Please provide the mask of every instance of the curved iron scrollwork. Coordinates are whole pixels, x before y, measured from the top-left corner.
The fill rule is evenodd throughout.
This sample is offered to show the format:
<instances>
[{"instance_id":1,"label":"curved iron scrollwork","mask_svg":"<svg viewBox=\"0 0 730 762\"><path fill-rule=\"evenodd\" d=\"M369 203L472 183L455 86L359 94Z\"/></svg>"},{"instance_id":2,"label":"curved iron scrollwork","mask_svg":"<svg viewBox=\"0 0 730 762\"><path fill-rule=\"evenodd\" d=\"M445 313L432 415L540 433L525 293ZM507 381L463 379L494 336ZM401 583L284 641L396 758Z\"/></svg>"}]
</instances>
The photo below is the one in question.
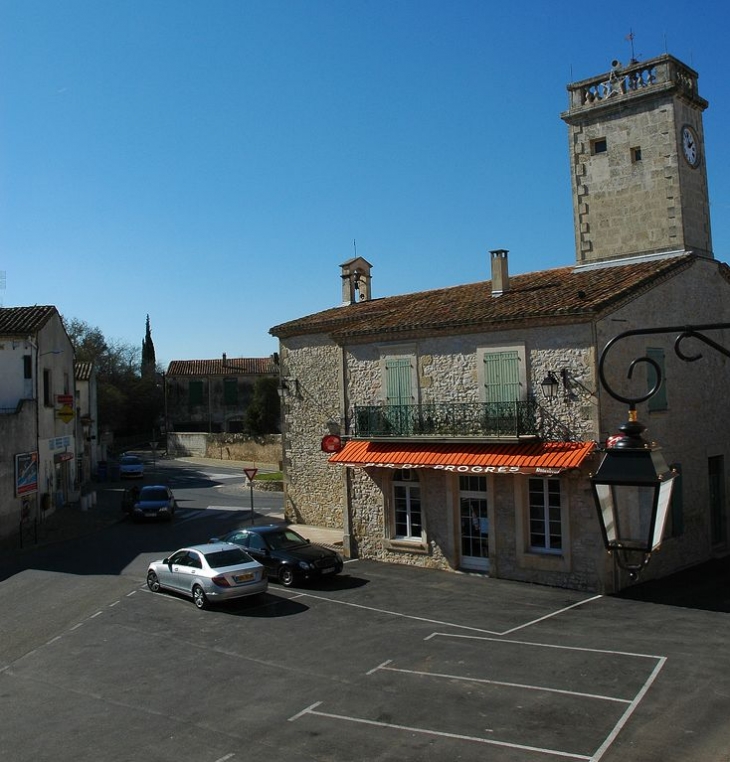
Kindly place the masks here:
<instances>
[{"instance_id":1,"label":"curved iron scrollwork","mask_svg":"<svg viewBox=\"0 0 730 762\"><path fill-rule=\"evenodd\" d=\"M701 352L690 354L682 349L682 344L688 340L693 339L701 342L724 355L730 358L730 350L707 336L704 331L730 329L730 323L712 323L696 325L672 326L631 330L620 333L607 342L601 353L598 368L599 376L602 386L611 397L630 406L633 410L638 403L646 401L658 392L662 382L662 371L657 362L651 358L645 356L634 359L629 366L627 378L631 379L635 367L640 363L646 363L653 367L656 374L656 380L652 387L643 395L632 397L621 395L612 388L607 381L604 372L604 367L609 350L619 341L636 336L666 334L677 334L674 344L674 351L678 358L685 362L695 362L703 357Z\"/></svg>"}]
</instances>

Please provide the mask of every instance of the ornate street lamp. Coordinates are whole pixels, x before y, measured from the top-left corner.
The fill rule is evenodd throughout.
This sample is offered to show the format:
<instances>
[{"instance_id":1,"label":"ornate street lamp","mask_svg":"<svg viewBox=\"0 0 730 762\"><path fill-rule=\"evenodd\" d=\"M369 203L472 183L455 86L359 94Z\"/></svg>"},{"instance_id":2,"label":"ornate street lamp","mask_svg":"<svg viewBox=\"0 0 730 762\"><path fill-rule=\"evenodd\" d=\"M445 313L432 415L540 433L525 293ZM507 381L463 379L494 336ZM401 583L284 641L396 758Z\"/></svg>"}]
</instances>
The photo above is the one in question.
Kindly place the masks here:
<instances>
[{"instance_id":1,"label":"ornate street lamp","mask_svg":"<svg viewBox=\"0 0 730 762\"><path fill-rule=\"evenodd\" d=\"M629 380L637 363L647 363L653 367L656 381L647 393L638 397L626 397L615 392L605 379L604 366L608 352L618 341L632 336L671 333L677 333L674 346L675 354L684 362L693 362L701 358L701 354L688 355L681 349L682 342L690 338L698 339L730 358L730 351L704 335L701 331L730 328L730 322L695 326L665 327L650 329L637 329L619 334L605 345L599 361L599 377L602 385L610 396L629 405L628 421L620 427L620 434L607 438L604 458L595 474L590 479L605 547L616 559L617 564L635 579L649 561L653 551L659 548L671 503L673 488L677 474L668 467L656 443L647 441L641 436L647 428L637 420L636 404L647 400L659 391L662 381L661 367L650 357L640 357L630 363L628 374Z\"/></svg>"}]
</instances>

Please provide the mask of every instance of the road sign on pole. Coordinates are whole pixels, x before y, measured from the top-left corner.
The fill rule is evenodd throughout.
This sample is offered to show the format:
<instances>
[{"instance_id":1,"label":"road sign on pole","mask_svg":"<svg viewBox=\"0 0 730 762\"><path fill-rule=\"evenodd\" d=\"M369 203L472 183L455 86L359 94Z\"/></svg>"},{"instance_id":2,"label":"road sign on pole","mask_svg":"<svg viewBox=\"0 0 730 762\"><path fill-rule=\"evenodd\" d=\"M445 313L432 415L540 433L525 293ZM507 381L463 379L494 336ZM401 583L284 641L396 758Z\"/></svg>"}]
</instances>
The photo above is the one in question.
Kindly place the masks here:
<instances>
[{"instance_id":1,"label":"road sign on pole","mask_svg":"<svg viewBox=\"0 0 730 762\"><path fill-rule=\"evenodd\" d=\"M245 474L248 479L250 490L251 514L251 523L254 524L254 515L255 517L254 508L253 485L253 480L257 473L258 469L256 468L244 468L243 470Z\"/></svg>"}]
</instances>

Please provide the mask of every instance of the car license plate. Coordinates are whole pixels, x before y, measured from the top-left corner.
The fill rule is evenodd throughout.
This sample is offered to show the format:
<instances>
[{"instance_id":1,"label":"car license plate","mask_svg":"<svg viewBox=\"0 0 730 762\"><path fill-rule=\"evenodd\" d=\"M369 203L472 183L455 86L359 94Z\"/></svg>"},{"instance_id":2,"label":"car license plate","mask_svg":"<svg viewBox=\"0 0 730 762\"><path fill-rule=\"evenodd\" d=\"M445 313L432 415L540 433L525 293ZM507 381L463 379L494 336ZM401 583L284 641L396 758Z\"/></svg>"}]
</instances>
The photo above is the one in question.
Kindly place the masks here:
<instances>
[{"instance_id":1,"label":"car license plate","mask_svg":"<svg viewBox=\"0 0 730 762\"><path fill-rule=\"evenodd\" d=\"M254 573L247 573L240 575L234 575L234 582L240 583L249 581L254 578Z\"/></svg>"},{"instance_id":2,"label":"car license plate","mask_svg":"<svg viewBox=\"0 0 730 762\"><path fill-rule=\"evenodd\" d=\"M330 567L328 568L322 569L321 572L323 574L333 573L335 571L335 567Z\"/></svg>"}]
</instances>

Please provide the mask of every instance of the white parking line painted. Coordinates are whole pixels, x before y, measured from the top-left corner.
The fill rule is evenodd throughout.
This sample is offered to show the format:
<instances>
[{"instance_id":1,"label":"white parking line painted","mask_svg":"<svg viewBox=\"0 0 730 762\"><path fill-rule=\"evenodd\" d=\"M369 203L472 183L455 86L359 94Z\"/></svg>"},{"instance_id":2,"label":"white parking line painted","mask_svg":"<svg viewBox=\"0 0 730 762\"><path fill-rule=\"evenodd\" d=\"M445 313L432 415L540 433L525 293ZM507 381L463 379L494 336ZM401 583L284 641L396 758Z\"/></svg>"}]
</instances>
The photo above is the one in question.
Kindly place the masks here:
<instances>
[{"instance_id":1,"label":"white parking line painted","mask_svg":"<svg viewBox=\"0 0 730 762\"><path fill-rule=\"evenodd\" d=\"M460 629L497 636L505 635L535 624L565 612L573 608L589 603L603 597L598 595L563 608L539 618L515 627L502 631L498 631L464 625L407 614L363 605L302 592L298 595L325 601L334 604L348 606L378 613L391 615L397 617ZM433 636L428 636L427 639Z\"/></svg>"},{"instance_id":2,"label":"white parking line painted","mask_svg":"<svg viewBox=\"0 0 730 762\"><path fill-rule=\"evenodd\" d=\"M296 597L306 597L324 601L338 605L342 605L382 614L386 614L397 617L425 622L431 624L464 629L476 632L497 635L500 633L493 631L480 628L461 625L451 623L402 613L363 605L350 602L337 600L308 593L299 593Z\"/></svg>"},{"instance_id":3,"label":"white parking line painted","mask_svg":"<svg viewBox=\"0 0 730 762\"><path fill-rule=\"evenodd\" d=\"M666 662L666 657L661 657L652 673L636 696L634 700L621 717L607 737L605 741L591 758L591 762L599 762L630 718L653 683Z\"/></svg>"},{"instance_id":4,"label":"white parking line painted","mask_svg":"<svg viewBox=\"0 0 730 762\"><path fill-rule=\"evenodd\" d=\"M327 718L384 728L399 730L431 736L461 740L525 751L535 752L568 759L581 760L592 762L594 758L589 756L557 750L501 741L479 737L433 730L348 716L318 711L315 707L319 706L323 702L317 702L291 718L291 722L306 714L310 714Z\"/></svg>"},{"instance_id":5,"label":"white parking line painted","mask_svg":"<svg viewBox=\"0 0 730 762\"><path fill-rule=\"evenodd\" d=\"M543 648L612 655L644 658L658 660L663 660L667 657L651 654L630 652L613 650L545 643L497 638L492 638L451 633L442 633L436 632L426 637L424 640L429 640L436 637L441 637L455 639L469 639L490 641L505 644L511 644Z\"/></svg>"},{"instance_id":6,"label":"white parking line painted","mask_svg":"<svg viewBox=\"0 0 730 762\"><path fill-rule=\"evenodd\" d=\"M322 704L321 700L312 704L311 705L288 719L291 722L295 721L299 718L304 715L313 712L311 711Z\"/></svg>"},{"instance_id":7,"label":"white parking line painted","mask_svg":"<svg viewBox=\"0 0 730 762\"><path fill-rule=\"evenodd\" d=\"M634 698L630 702L626 701L629 705L599 748L590 758L591 762L599 762L628 721L639 705L641 701L655 681L667 660L667 657L658 655L605 649L548 644L493 638L484 638L476 636L447 633L434 633L425 640L435 637L482 640L526 646L543 647L553 649L566 650L616 656L651 659L656 661L654 668ZM383 669L393 669L387 666ZM585 695L577 693L575 695L580 696Z\"/></svg>"},{"instance_id":8,"label":"white parking line painted","mask_svg":"<svg viewBox=\"0 0 730 762\"><path fill-rule=\"evenodd\" d=\"M629 700L600 694L593 694L563 689L552 688L544 686L494 680L483 678L476 678L458 675L405 669L387 666L389 662L383 664L365 674L370 675L380 670L437 678L447 679L451 681L457 681L495 685L542 692L560 694L576 697L628 704L633 702Z\"/></svg>"},{"instance_id":9,"label":"white parking line painted","mask_svg":"<svg viewBox=\"0 0 730 762\"><path fill-rule=\"evenodd\" d=\"M506 635L516 631L533 625L563 613L572 609L586 604L604 597L601 595L597 595L590 598L580 601L534 620L532 620L509 630L504 631L502 634Z\"/></svg>"}]
</instances>

